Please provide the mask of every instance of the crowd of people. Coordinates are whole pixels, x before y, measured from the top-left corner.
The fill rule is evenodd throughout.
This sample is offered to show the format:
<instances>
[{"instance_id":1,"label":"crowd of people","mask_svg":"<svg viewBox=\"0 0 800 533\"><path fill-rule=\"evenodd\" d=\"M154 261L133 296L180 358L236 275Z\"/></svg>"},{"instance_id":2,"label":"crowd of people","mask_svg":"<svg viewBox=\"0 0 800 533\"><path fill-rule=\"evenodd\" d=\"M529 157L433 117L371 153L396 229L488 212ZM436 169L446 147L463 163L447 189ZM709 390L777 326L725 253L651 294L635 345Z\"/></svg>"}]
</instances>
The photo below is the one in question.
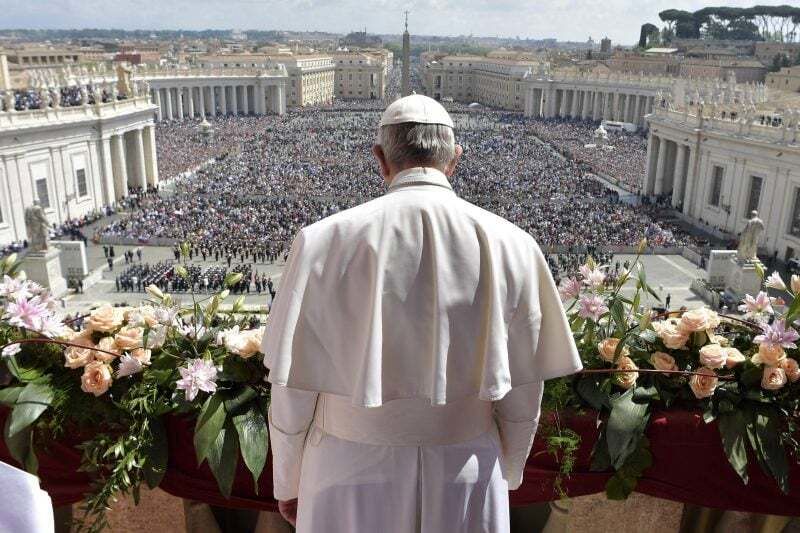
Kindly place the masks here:
<instances>
[{"instance_id":1,"label":"crowd of people","mask_svg":"<svg viewBox=\"0 0 800 533\"><path fill-rule=\"evenodd\" d=\"M607 131L608 136L603 146L596 146L595 130L599 127L596 122L586 121L566 120L557 118L553 119L530 121L530 127L537 136L554 146L562 153L590 166L593 171L617 181L620 186L633 193L640 194L646 171L647 141L641 134L622 131Z\"/></svg>"},{"instance_id":2,"label":"crowd of people","mask_svg":"<svg viewBox=\"0 0 800 533\"><path fill-rule=\"evenodd\" d=\"M259 273L252 264L242 263L227 267L220 265L205 266L196 264L187 264L185 277L179 274L177 268L180 262L171 260L164 260L154 264L146 263L131 263L115 279L116 292L143 292L149 285L154 285L163 291L171 293L178 292L207 293L218 292L227 287L232 294L269 293L274 299L275 291L273 280L264 273ZM228 273L242 273L241 281L226 287L225 280Z\"/></svg>"},{"instance_id":3,"label":"crowd of people","mask_svg":"<svg viewBox=\"0 0 800 533\"><path fill-rule=\"evenodd\" d=\"M195 121L161 123L156 130L159 161L162 177L178 176L208 160L215 160L187 177L176 179L169 193L142 195L131 215L108 224L100 234L105 237L140 242L155 238L190 242L196 252L235 260L238 256L273 258L284 256L297 230L322 218L381 195L386 190L369 149L375 140L380 105L374 110L359 110L346 103L335 103L333 108L290 111L283 116L260 116L213 119L214 143L207 143ZM620 201L618 195L592 176L599 169L612 175L618 167L633 175L644 170L640 148L594 151L595 156L562 157L553 147L576 151L575 145L590 142L594 128L589 124L534 120L515 114L484 110L476 113L459 104L452 109L456 123L456 139L464 148L464 155L452 180L455 191L463 198L506 218L530 232L543 246L636 245L645 233L654 246L678 246L698 243L696 238L658 218L660 207L653 205L634 206ZM619 140L612 134L611 144L643 143L641 137L627 135Z\"/></svg>"},{"instance_id":4,"label":"crowd of people","mask_svg":"<svg viewBox=\"0 0 800 533\"><path fill-rule=\"evenodd\" d=\"M84 86L73 85L54 89L21 89L5 92L0 96L0 111L19 111L34 110L55 107L56 103L61 107L69 107L87 104L94 105L99 98L104 104L115 99L124 99L124 95L117 95L105 87L88 85Z\"/></svg>"}]
</instances>

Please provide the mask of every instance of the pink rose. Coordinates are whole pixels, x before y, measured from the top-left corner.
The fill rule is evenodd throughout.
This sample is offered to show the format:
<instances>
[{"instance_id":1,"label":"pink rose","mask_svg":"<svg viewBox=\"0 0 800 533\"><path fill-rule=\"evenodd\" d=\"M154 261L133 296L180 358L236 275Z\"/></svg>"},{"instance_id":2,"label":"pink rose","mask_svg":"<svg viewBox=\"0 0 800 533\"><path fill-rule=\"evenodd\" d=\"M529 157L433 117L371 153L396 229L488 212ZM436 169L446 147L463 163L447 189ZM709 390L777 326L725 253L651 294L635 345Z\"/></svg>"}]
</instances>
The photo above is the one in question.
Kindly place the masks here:
<instances>
[{"instance_id":1,"label":"pink rose","mask_svg":"<svg viewBox=\"0 0 800 533\"><path fill-rule=\"evenodd\" d=\"M788 380L793 383L798 381L800 378L800 366L798 363L798 361L792 358L786 358L781 361L780 366L785 372Z\"/></svg>"},{"instance_id":2,"label":"pink rose","mask_svg":"<svg viewBox=\"0 0 800 533\"><path fill-rule=\"evenodd\" d=\"M715 328L719 325L720 321L719 317L717 313L707 308L700 308L687 311L682 315L678 323L678 330L685 334L689 334L695 332L704 331Z\"/></svg>"},{"instance_id":3,"label":"pink rose","mask_svg":"<svg viewBox=\"0 0 800 533\"><path fill-rule=\"evenodd\" d=\"M629 372L623 372L615 373L615 378L616 384L625 389L629 389L635 386L637 380L639 375L638 372L627 371ZM638 368L630 358L621 356L617 361L616 368L622 370L638 370Z\"/></svg>"},{"instance_id":4,"label":"pink rose","mask_svg":"<svg viewBox=\"0 0 800 533\"><path fill-rule=\"evenodd\" d=\"M678 369L674 357L666 353L662 352L654 352L650 358L650 362L656 370L666 370L673 371Z\"/></svg>"},{"instance_id":5,"label":"pink rose","mask_svg":"<svg viewBox=\"0 0 800 533\"><path fill-rule=\"evenodd\" d=\"M131 351L130 355L143 365L149 365L151 361L151 349L138 348Z\"/></svg>"},{"instance_id":6,"label":"pink rose","mask_svg":"<svg viewBox=\"0 0 800 533\"><path fill-rule=\"evenodd\" d=\"M780 390L787 382L787 375L783 368L771 366L765 366L763 371L761 385L765 390Z\"/></svg>"},{"instance_id":7,"label":"pink rose","mask_svg":"<svg viewBox=\"0 0 800 533\"><path fill-rule=\"evenodd\" d=\"M724 349L718 344L709 344L700 348L699 359L703 366L714 369L718 369L725 366L727 359L727 355Z\"/></svg>"},{"instance_id":8,"label":"pink rose","mask_svg":"<svg viewBox=\"0 0 800 533\"><path fill-rule=\"evenodd\" d=\"M764 343L759 345L759 350L757 354L753 355L751 359L754 364L762 364L775 367L780 366L782 360L786 359L786 354L784 350L780 345L768 344Z\"/></svg>"},{"instance_id":9,"label":"pink rose","mask_svg":"<svg viewBox=\"0 0 800 533\"><path fill-rule=\"evenodd\" d=\"M597 345L599 354L604 361L613 362L615 358L616 351L621 339L615 338L606 338ZM627 356L629 355L629 349L624 346L620 353L620 357Z\"/></svg>"},{"instance_id":10,"label":"pink rose","mask_svg":"<svg viewBox=\"0 0 800 533\"><path fill-rule=\"evenodd\" d=\"M86 329L89 331L94 331L108 333L122 325L123 319L121 311L109 305L104 305L94 310L86 320Z\"/></svg>"},{"instance_id":11,"label":"pink rose","mask_svg":"<svg viewBox=\"0 0 800 533\"><path fill-rule=\"evenodd\" d=\"M690 387L696 398L701 399L711 397L713 395L718 383L718 379L714 370L704 367L697 370L698 374L692 375L692 376L689 382Z\"/></svg>"},{"instance_id":12,"label":"pink rose","mask_svg":"<svg viewBox=\"0 0 800 533\"><path fill-rule=\"evenodd\" d=\"M144 331L142 327L134 327L126 326L121 328L115 337L115 345L121 350L133 350L142 347Z\"/></svg>"},{"instance_id":13,"label":"pink rose","mask_svg":"<svg viewBox=\"0 0 800 533\"><path fill-rule=\"evenodd\" d=\"M83 374L81 378L81 388L84 392L93 394L96 396L100 396L108 390L112 382L111 366L99 361L93 361L85 366Z\"/></svg>"},{"instance_id":14,"label":"pink rose","mask_svg":"<svg viewBox=\"0 0 800 533\"><path fill-rule=\"evenodd\" d=\"M725 366L728 368L732 368L741 363L745 361L745 357L738 349L734 348L723 348L723 350L726 355L726 361Z\"/></svg>"},{"instance_id":15,"label":"pink rose","mask_svg":"<svg viewBox=\"0 0 800 533\"><path fill-rule=\"evenodd\" d=\"M100 339L95 347L103 351L93 350L94 359L107 363L113 361L119 354L115 346L114 338L110 336L107 336ZM113 355L106 352L113 352L117 355Z\"/></svg>"},{"instance_id":16,"label":"pink rose","mask_svg":"<svg viewBox=\"0 0 800 533\"><path fill-rule=\"evenodd\" d=\"M671 319L669 320L653 322L652 326L656 333L668 349L683 349L688 341L688 334L684 333L677 328L677 322Z\"/></svg>"}]
</instances>

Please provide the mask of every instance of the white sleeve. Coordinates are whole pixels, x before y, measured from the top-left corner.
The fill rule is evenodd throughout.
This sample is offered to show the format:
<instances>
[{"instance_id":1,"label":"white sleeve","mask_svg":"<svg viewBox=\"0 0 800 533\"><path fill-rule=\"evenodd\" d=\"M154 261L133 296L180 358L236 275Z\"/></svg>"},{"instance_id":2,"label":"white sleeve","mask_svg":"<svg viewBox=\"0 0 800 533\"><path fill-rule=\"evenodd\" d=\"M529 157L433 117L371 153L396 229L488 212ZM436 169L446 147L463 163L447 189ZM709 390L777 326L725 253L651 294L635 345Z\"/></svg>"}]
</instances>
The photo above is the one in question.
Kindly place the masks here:
<instances>
[{"instance_id":1,"label":"white sleeve","mask_svg":"<svg viewBox=\"0 0 800 533\"><path fill-rule=\"evenodd\" d=\"M274 497L278 500L284 501L296 498L298 493L303 451L307 434L313 420L318 393L289 388L273 384L271 390L271 401L269 409L269 426L273 463L273 487Z\"/></svg>"},{"instance_id":2,"label":"white sleeve","mask_svg":"<svg viewBox=\"0 0 800 533\"><path fill-rule=\"evenodd\" d=\"M502 458L501 463L504 477L508 483L510 490L516 490L521 485L525 466L534 438L539 421L541 402L544 386L544 382L535 382L515 387L504 396L501 400L494 402L494 415L499 432L502 449Z\"/></svg>"}]
</instances>

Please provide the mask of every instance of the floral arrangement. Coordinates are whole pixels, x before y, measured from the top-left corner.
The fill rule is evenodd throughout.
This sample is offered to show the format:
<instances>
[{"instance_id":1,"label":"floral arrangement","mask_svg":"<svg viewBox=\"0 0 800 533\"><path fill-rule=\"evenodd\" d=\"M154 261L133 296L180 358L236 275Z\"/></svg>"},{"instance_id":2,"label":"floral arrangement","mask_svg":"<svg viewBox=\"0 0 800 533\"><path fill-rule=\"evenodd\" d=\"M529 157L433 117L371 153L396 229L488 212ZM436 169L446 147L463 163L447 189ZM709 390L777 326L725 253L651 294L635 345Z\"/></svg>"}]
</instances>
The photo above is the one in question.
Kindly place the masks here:
<instances>
[{"instance_id":1,"label":"floral arrangement","mask_svg":"<svg viewBox=\"0 0 800 533\"><path fill-rule=\"evenodd\" d=\"M701 409L706 423L716 421L727 458L744 483L748 483L748 450L785 493L789 491L789 456L797 457L800 447L796 439L800 393L800 350L795 343L800 337L794 327L800 317L800 278L793 275L788 287L777 272L764 279L764 270L756 266L764 289L754 296L747 295L739 309L745 317L723 316L705 307L657 313L641 305L646 294L658 301L658 296L648 283L639 256L613 280L607 267L596 265L590 258L577 277L564 280L559 288L585 369L580 374L548 383L546 398L551 408L591 408L599 411L600 435L592 455L592 470L615 470L605 489L609 498L623 499L633 491L638 479L653 460L644 433L653 407ZM558 430L550 434L552 452L575 452L577 434ZM640 243L640 254L647 243Z\"/></svg>"},{"instance_id":2,"label":"floral arrangement","mask_svg":"<svg viewBox=\"0 0 800 533\"><path fill-rule=\"evenodd\" d=\"M10 453L33 474L37 469L37 451L46 452L48 441L67 435L83 435L81 468L94 478L93 490L83 504L79 530L99 531L107 527L105 512L116 495L131 492L137 502L140 484L157 487L166 470L168 455L164 416L185 414L196 417L194 440L198 463L207 461L222 494L229 496L240 455L257 484L265 464L268 446L266 417L269 391L260 357L261 328L250 329L251 319L242 313L243 298L237 299L229 313L218 310L227 290L193 302L191 307L181 309L155 286L148 287L148 300L138 307L100 306L84 317L84 328L79 332L59 317L57 304L47 291L18 272L13 255L0 263L3 279L0 290L4 314L0 323L0 403L11 410L2 433ZM239 283L242 274L230 273L225 280L225 287ZM175 268L178 275L187 276L185 264ZM185 260L189 249L181 247Z\"/></svg>"}]
</instances>

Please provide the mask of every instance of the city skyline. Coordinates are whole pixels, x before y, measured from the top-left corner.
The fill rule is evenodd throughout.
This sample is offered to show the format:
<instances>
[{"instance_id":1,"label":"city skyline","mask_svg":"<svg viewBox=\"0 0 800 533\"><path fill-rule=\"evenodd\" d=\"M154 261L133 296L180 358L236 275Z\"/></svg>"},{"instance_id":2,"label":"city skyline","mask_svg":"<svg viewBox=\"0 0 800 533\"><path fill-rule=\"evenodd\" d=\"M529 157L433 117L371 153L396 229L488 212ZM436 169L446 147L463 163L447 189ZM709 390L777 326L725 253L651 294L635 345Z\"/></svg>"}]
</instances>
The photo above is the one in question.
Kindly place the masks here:
<instances>
[{"instance_id":1,"label":"city skyline","mask_svg":"<svg viewBox=\"0 0 800 533\"><path fill-rule=\"evenodd\" d=\"M667 8L694 10L719 3L690 0L666 0L648 1L644 6L638 0L611 0L601 3L595 0L546 0L529 9L523 0L501 0L490 2L475 0L382 0L367 2L352 0L303 0L277 1L237 0L222 3L209 0L176 0L168 3L149 0L68 0L57 2L46 0L24 3L0 0L0 8L5 14L5 24L1 29L62 29L107 28L147 30L193 30L216 29L313 31L344 33L365 28L371 33L400 35L403 25L403 11L410 10L409 24L412 35L448 36L469 35L488 37L546 39L583 42L590 37L597 41L606 36L620 44L633 44L638 40L640 26L647 22L661 25L657 14ZM725 4L734 7L749 7L756 4L769 5L785 4L787 0L728 0Z\"/></svg>"}]
</instances>

